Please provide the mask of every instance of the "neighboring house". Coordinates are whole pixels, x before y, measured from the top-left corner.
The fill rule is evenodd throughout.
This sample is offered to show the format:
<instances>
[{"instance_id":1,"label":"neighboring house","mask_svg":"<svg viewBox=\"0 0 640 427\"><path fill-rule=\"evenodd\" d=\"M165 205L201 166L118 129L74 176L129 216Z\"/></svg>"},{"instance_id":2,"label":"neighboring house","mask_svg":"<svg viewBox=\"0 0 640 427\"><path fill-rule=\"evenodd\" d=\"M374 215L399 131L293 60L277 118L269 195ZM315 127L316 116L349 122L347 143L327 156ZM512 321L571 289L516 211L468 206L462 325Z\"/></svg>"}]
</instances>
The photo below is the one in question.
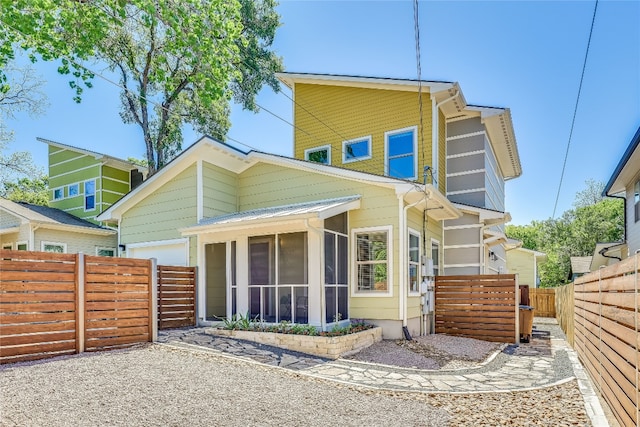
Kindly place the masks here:
<instances>
[{"instance_id":1,"label":"neighboring house","mask_svg":"<svg viewBox=\"0 0 640 427\"><path fill-rule=\"evenodd\" d=\"M58 208L75 216L95 223L95 217L101 212L141 183L146 173L146 168L118 158L41 138L37 138L48 145L48 152L50 200L49 205L54 208Z\"/></svg>"},{"instance_id":2,"label":"neighboring house","mask_svg":"<svg viewBox=\"0 0 640 427\"><path fill-rule=\"evenodd\" d=\"M440 235L442 220L458 218L461 214L434 185L422 184L254 151L246 153L204 136L157 173L96 217L119 228L119 243L130 257L156 257L160 263L197 265L200 271L197 294L199 324L236 314L256 316L267 322L289 321L313 325L326 329L349 318L361 318L383 327L385 338L401 338L403 325L413 334L425 333L420 294L422 243L427 236Z\"/></svg>"},{"instance_id":3,"label":"neighboring house","mask_svg":"<svg viewBox=\"0 0 640 427\"><path fill-rule=\"evenodd\" d=\"M576 278L588 273L591 271L592 256L586 256L584 257L570 257L570 263L571 265L569 275L569 280L573 282Z\"/></svg>"},{"instance_id":4,"label":"neighboring house","mask_svg":"<svg viewBox=\"0 0 640 427\"><path fill-rule=\"evenodd\" d=\"M612 242L610 243L597 243L594 252L590 266L590 271L595 271L602 267L605 267L613 264L627 257L628 250L625 242Z\"/></svg>"},{"instance_id":5,"label":"neighboring house","mask_svg":"<svg viewBox=\"0 0 640 427\"><path fill-rule=\"evenodd\" d=\"M521 167L509 109L467 105L458 83L316 74L278 73L278 78L293 92L294 142L294 156L298 158L415 182L431 184L450 199L463 214L461 218L433 224L425 221L433 232L427 234L421 249L432 261L435 274L485 274L506 273L504 224L511 218L504 210L504 182L521 175Z\"/></svg>"},{"instance_id":6,"label":"neighboring house","mask_svg":"<svg viewBox=\"0 0 640 427\"><path fill-rule=\"evenodd\" d=\"M117 232L76 217L58 209L24 203L18 203L5 199L0 199L0 242L2 249L38 251L66 253L75 253L82 252L89 255L112 256L117 255Z\"/></svg>"},{"instance_id":7,"label":"neighboring house","mask_svg":"<svg viewBox=\"0 0 640 427\"><path fill-rule=\"evenodd\" d=\"M518 274L518 283L521 285L527 285L531 288L538 288L540 281L538 266L546 260L546 253L540 252L522 247L522 242L512 239L508 239L508 243L514 247L506 252L507 266L509 273L514 274Z\"/></svg>"},{"instance_id":8,"label":"neighboring house","mask_svg":"<svg viewBox=\"0 0 640 427\"><path fill-rule=\"evenodd\" d=\"M624 204L625 216L625 241L627 246L626 250L621 251L620 256L623 259L633 255L640 250L640 151L638 147L640 143L640 127L639 127L605 187L603 192L603 196L623 198L625 202Z\"/></svg>"}]
</instances>

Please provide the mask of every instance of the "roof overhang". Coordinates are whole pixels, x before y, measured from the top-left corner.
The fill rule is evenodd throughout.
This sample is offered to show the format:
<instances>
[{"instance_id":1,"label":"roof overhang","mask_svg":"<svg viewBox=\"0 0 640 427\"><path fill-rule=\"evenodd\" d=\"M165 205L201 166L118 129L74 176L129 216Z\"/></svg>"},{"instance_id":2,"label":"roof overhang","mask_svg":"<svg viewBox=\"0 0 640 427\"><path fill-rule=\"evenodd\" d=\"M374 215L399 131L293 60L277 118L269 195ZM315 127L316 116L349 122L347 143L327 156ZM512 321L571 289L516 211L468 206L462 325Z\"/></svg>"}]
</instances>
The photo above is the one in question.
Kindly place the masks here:
<instances>
[{"instance_id":1,"label":"roof overhang","mask_svg":"<svg viewBox=\"0 0 640 427\"><path fill-rule=\"evenodd\" d=\"M294 73L283 72L276 73L276 77L284 84L292 90L296 84L314 84L319 85L342 86L371 89L380 89L404 91L416 92L420 89L429 93L434 93L444 91L454 87L455 83L450 82L428 81L421 81L409 79L383 78L325 74L301 73Z\"/></svg>"},{"instance_id":2,"label":"roof overhang","mask_svg":"<svg viewBox=\"0 0 640 427\"><path fill-rule=\"evenodd\" d=\"M14 227L12 227L0 228L0 235L4 235L8 234L17 233L20 231L20 227L18 226Z\"/></svg>"},{"instance_id":3,"label":"roof overhang","mask_svg":"<svg viewBox=\"0 0 640 427\"><path fill-rule=\"evenodd\" d=\"M591 260L590 271L595 271L604 266L610 265L613 262L619 261L626 257L624 253L627 249L627 245L626 242L610 242L608 243L596 243L594 253Z\"/></svg>"},{"instance_id":4,"label":"roof overhang","mask_svg":"<svg viewBox=\"0 0 640 427\"><path fill-rule=\"evenodd\" d=\"M640 127L639 127L626 150L608 182L605 186L603 193L604 196L613 196L617 194L625 192L627 184L632 182L640 169L640 150L637 149L640 142Z\"/></svg>"},{"instance_id":5,"label":"roof overhang","mask_svg":"<svg viewBox=\"0 0 640 427\"><path fill-rule=\"evenodd\" d=\"M468 205L457 203L452 204L460 211L469 213L474 214L479 216L479 222L481 222L487 226L491 226L503 224L509 222L512 218L509 212L502 212Z\"/></svg>"},{"instance_id":6,"label":"roof overhang","mask_svg":"<svg viewBox=\"0 0 640 427\"><path fill-rule=\"evenodd\" d=\"M431 184L422 185L422 184L407 183L405 186L400 186L396 189L396 193L404 198L405 203L409 206L413 205L416 208L427 212L427 216L437 221L456 219L462 216L461 211Z\"/></svg>"},{"instance_id":7,"label":"roof overhang","mask_svg":"<svg viewBox=\"0 0 640 427\"><path fill-rule=\"evenodd\" d=\"M313 219L323 220L336 215L352 210L359 209L361 196L357 195L340 198L321 200L245 211L204 219L196 225L179 229L183 236L195 235L207 232L222 231L232 231L263 226L276 223L296 222Z\"/></svg>"},{"instance_id":8,"label":"roof overhang","mask_svg":"<svg viewBox=\"0 0 640 427\"><path fill-rule=\"evenodd\" d=\"M46 229L63 231L80 233L85 234L106 236L111 235L117 234L117 230L110 229L106 228L99 228L78 226L55 223L31 221L31 224L38 228L42 228Z\"/></svg>"},{"instance_id":9,"label":"roof overhang","mask_svg":"<svg viewBox=\"0 0 640 427\"><path fill-rule=\"evenodd\" d=\"M485 229L483 232L483 244L488 247L494 246L507 243L507 238L505 234L501 232L492 230Z\"/></svg>"}]
</instances>

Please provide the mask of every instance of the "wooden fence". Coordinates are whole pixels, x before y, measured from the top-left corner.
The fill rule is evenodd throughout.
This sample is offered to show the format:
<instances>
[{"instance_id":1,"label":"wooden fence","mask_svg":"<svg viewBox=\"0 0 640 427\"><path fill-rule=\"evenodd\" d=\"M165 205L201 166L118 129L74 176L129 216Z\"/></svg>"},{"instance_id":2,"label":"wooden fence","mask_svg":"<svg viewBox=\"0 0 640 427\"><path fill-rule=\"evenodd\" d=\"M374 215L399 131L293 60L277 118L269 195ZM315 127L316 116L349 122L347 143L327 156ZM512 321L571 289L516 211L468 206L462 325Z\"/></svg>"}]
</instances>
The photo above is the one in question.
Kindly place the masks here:
<instances>
[{"instance_id":1,"label":"wooden fence","mask_svg":"<svg viewBox=\"0 0 640 427\"><path fill-rule=\"evenodd\" d=\"M166 329L179 327L192 326L196 326L196 268L190 267L158 266L157 274L158 292L158 325L159 329Z\"/></svg>"},{"instance_id":2,"label":"wooden fence","mask_svg":"<svg viewBox=\"0 0 640 427\"><path fill-rule=\"evenodd\" d=\"M437 276L435 283L435 332L463 336L490 341L515 343L519 342L518 320L519 300L519 294L516 276L512 274L499 275L453 276Z\"/></svg>"},{"instance_id":3,"label":"wooden fence","mask_svg":"<svg viewBox=\"0 0 640 427\"><path fill-rule=\"evenodd\" d=\"M638 302L638 267L636 257L631 257L613 265L588 274L576 279L574 283L575 318L574 317L575 349L599 391L606 401L620 424L624 426L639 425L640 419L638 415L639 391L639 345L638 326L640 322Z\"/></svg>"},{"instance_id":4,"label":"wooden fence","mask_svg":"<svg viewBox=\"0 0 640 427\"><path fill-rule=\"evenodd\" d=\"M559 325L565 333L567 341L574 348L574 286L572 282L571 284L566 285L555 288L555 298L556 318Z\"/></svg>"},{"instance_id":5,"label":"wooden fence","mask_svg":"<svg viewBox=\"0 0 640 427\"><path fill-rule=\"evenodd\" d=\"M556 317L555 298L556 293L554 288L530 288L529 291L530 306L534 307L534 316L541 317Z\"/></svg>"},{"instance_id":6,"label":"wooden fence","mask_svg":"<svg viewBox=\"0 0 640 427\"><path fill-rule=\"evenodd\" d=\"M31 360L66 354L114 348L155 340L158 324L165 320L162 327L195 325L195 267L158 267L156 272L153 260L87 256L80 254L59 254L38 252L0 250L0 363ZM165 319L154 320L158 317L159 299L155 295L157 277L161 277Z\"/></svg>"}]
</instances>

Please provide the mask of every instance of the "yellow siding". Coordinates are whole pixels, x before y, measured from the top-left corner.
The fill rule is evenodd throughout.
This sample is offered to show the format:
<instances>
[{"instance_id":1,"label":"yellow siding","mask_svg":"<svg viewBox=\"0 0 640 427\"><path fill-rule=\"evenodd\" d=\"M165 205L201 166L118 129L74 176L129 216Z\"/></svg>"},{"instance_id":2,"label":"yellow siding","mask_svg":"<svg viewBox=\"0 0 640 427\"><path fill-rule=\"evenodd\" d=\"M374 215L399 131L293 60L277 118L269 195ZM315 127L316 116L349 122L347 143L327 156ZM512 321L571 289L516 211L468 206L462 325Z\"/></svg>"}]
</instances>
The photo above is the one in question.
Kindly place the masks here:
<instances>
[{"instance_id":1,"label":"yellow siding","mask_svg":"<svg viewBox=\"0 0 640 427\"><path fill-rule=\"evenodd\" d=\"M127 211L121 224L121 242L125 244L182 238L179 228L195 225L197 220L196 215L196 165L194 164L150 195L138 203L131 209Z\"/></svg>"},{"instance_id":2,"label":"yellow siding","mask_svg":"<svg viewBox=\"0 0 640 427\"><path fill-rule=\"evenodd\" d=\"M7 234L0 234L0 245L8 244L11 243L12 245L12 249L15 249L15 243L20 240L19 239L19 233L11 233Z\"/></svg>"},{"instance_id":3,"label":"yellow siding","mask_svg":"<svg viewBox=\"0 0 640 427\"><path fill-rule=\"evenodd\" d=\"M332 165L383 175L384 171L384 132L420 125L417 93L412 92L307 84L295 84L294 116L296 125L294 143L294 154L296 158L304 159L304 150L328 144L332 146ZM431 102L429 93L423 93L423 134L424 144L421 144L420 128L417 133L418 143L418 181L422 181L423 165L432 165L431 130ZM372 159L342 164L342 141L368 136L372 136ZM444 138L441 144L444 153Z\"/></svg>"},{"instance_id":4,"label":"yellow siding","mask_svg":"<svg viewBox=\"0 0 640 427\"><path fill-rule=\"evenodd\" d=\"M350 318L386 319L397 320L399 316L398 310L399 294L398 279L399 275L398 266L398 200L394 190L346 180L333 176L328 176L264 164L259 164L250 168L241 174L239 180L239 210L243 211L265 207L282 205L354 195L363 195L360 209L349 212L349 229L392 225L392 234L393 256L391 261L393 268L391 280L393 291L393 297L350 297Z\"/></svg>"},{"instance_id":5,"label":"yellow siding","mask_svg":"<svg viewBox=\"0 0 640 427\"><path fill-rule=\"evenodd\" d=\"M41 242L67 243L67 253L76 253L81 252L90 255L96 255L96 248L101 247L117 248L117 235L103 236L65 231L39 228L35 232L34 238L35 240L35 251L41 251Z\"/></svg>"},{"instance_id":6,"label":"yellow siding","mask_svg":"<svg viewBox=\"0 0 640 427\"><path fill-rule=\"evenodd\" d=\"M516 249L507 252L507 269L510 274L519 274L518 283L522 285L529 285L529 287L535 287L536 281L534 268L535 264L535 259L533 254Z\"/></svg>"}]
</instances>

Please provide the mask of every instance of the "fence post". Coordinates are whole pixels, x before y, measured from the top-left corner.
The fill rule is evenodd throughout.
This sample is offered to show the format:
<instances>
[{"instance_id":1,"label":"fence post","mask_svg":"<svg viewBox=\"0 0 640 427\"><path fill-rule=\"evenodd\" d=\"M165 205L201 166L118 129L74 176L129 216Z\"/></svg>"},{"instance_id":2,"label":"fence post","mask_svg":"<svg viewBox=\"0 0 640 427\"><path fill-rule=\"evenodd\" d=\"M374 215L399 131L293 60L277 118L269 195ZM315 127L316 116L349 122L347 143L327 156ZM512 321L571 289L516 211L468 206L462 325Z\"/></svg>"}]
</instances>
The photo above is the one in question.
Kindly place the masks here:
<instances>
[{"instance_id":1,"label":"fence post","mask_svg":"<svg viewBox=\"0 0 640 427\"><path fill-rule=\"evenodd\" d=\"M150 261L150 301L149 301L151 337L150 337L152 342L156 342L158 338L158 275L157 273L158 267L156 258L151 258Z\"/></svg>"},{"instance_id":2,"label":"fence post","mask_svg":"<svg viewBox=\"0 0 640 427\"><path fill-rule=\"evenodd\" d=\"M515 344L520 344L519 317L519 279L518 281L519 275L515 273L515 292L514 296L515 314Z\"/></svg>"},{"instance_id":3,"label":"fence post","mask_svg":"<svg viewBox=\"0 0 640 427\"><path fill-rule=\"evenodd\" d=\"M195 265L194 272L194 307L194 322L193 326L198 326L198 294L197 289L198 291L199 271L199 267ZM206 313L204 313L202 318L206 317Z\"/></svg>"},{"instance_id":4,"label":"fence post","mask_svg":"<svg viewBox=\"0 0 640 427\"><path fill-rule=\"evenodd\" d=\"M86 299L85 292L85 276L86 272L85 259L85 255L81 252L76 255L76 280L77 284L76 305L76 352L81 353L85 351L85 337L86 323L85 303Z\"/></svg>"}]
</instances>

